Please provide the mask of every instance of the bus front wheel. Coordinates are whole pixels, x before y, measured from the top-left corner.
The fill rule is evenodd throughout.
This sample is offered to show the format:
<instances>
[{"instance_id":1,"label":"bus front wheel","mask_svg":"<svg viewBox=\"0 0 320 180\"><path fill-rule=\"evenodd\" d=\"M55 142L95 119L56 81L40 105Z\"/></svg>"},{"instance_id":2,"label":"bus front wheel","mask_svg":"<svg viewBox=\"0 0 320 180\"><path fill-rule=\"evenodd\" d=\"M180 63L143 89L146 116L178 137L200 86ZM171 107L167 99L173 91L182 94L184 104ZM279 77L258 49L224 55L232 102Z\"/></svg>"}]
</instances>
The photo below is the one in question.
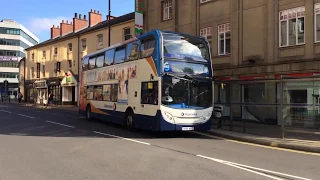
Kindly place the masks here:
<instances>
[{"instance_id":1,"label":"bus front wheel","mask_svg":"<svg viewBox=\"0 0 320 180\"><path fill-rule=\"evenodd\" d=\"M86 119L90 121L92 120L91 113L91 107L89 104L86 109Z\"/></svg>"}]
</instances>

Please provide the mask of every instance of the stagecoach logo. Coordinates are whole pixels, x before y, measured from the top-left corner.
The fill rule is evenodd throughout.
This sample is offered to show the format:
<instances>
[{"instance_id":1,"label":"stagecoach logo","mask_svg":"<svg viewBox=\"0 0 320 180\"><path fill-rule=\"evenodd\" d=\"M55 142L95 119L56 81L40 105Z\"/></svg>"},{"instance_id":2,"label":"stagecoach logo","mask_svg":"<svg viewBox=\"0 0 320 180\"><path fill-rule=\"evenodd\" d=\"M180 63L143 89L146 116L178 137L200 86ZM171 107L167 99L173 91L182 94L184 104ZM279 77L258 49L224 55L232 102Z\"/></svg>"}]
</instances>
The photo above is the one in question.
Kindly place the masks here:
<instances>
[{"instance_id":1,"label":"stagecoach logo","mask_svg":"<svg viewBox=\"0 0 320 180\"><path fill-rule=\"evenodd\" d=\"M164 71L166 72L170 71L170 66L168 62L165 62L164 65Z\"/></svg>"},{"instance_id":2,"label":"stagecoach logo","mask_svg":"<svg viewBox=\"0 0 320 180\"><path fill-rule=\"evenodd\" d=\"M182 116L197 116L197 113L186 113L182 112L181 115Z\"/></svg>"}]
</instances>

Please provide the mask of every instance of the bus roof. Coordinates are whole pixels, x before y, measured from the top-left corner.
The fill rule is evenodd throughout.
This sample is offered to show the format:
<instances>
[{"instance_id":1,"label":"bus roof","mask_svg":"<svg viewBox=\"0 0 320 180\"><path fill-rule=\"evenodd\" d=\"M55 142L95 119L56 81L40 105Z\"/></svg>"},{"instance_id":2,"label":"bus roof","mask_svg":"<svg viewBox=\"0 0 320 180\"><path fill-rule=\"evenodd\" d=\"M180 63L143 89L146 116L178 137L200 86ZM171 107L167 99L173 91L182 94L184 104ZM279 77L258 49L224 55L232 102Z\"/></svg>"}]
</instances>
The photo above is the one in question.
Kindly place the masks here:
<instances>
[{"instance_id":1,"label":"bus roof","mask_svg":"<svg viewBox=\"0 0 320 180\"><path fill-rule=\"evenodd\" d=\"M85 57L91 56L102 53L110 49L111 49L124 45L142 38L147 36L151 34L157 34L159 35L163 33L182 34L181 35L191 36L200 38L206 41L206 39L202 37L192 35L183 33L170 31L154 29L148 32L138 36L130 38L129 40L124 41L120 43L115 44L111 46L94 52L86 55Z\"/></svg>"}]
</instances>

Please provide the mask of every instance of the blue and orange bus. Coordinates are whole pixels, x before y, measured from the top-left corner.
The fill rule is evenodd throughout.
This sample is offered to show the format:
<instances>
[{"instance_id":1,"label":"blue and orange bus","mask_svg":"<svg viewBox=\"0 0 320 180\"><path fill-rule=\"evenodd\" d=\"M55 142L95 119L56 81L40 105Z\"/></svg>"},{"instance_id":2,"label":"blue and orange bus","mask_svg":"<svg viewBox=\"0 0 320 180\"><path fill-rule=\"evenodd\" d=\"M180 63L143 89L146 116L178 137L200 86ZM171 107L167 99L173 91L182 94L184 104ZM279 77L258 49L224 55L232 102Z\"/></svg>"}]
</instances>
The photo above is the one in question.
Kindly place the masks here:
<instances>
[{"instance_id":1,"label":"blue and orange bus","mask_svg":"<svg viewBox=\"0 0 320 180\"><path fill-rule=\"evenodd\" d=\"M212 124L213 104L213 87L211 57L210 48L208 43L205 38L180 33L156 30L152 31L126 41L87 55L82 59L82 66L80 70L80 95L79 112L84 115L89 120L95 118L106 121L123 125L129 129L134 129L136 128L155 131L209 130Z\"/></svg>"}]
</instances>

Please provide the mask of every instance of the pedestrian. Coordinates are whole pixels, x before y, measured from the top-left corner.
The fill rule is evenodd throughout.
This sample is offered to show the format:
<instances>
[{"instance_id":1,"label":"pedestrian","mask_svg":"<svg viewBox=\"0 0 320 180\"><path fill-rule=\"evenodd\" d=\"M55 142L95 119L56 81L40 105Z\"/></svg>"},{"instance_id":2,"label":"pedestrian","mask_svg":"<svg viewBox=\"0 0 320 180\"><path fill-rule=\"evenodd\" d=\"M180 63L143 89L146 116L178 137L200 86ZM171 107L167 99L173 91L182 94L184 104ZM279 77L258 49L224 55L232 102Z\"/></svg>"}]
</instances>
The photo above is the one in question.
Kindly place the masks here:
<instances>
[{"instance_id":1,"label":"pedestrian","mask_svg":"<svg viewBox=\"0 0 320 180\"><path fill-rule=\"evenodd\" d=\"M22 101L23 96L21 92L19 90L18 95L18 100L20 104Z\"/></svg>"},{"instance_id":2,"label":"pedestrian","mask_svg":"<svg viewBox=\"0 0 320 180\"><path fill-rule=\"evenodd\" d=\"M49 100L49 104L55 104L53 102L54 96L51 92L49 95L48 102Z\"/></svg>"}]
</instances>

